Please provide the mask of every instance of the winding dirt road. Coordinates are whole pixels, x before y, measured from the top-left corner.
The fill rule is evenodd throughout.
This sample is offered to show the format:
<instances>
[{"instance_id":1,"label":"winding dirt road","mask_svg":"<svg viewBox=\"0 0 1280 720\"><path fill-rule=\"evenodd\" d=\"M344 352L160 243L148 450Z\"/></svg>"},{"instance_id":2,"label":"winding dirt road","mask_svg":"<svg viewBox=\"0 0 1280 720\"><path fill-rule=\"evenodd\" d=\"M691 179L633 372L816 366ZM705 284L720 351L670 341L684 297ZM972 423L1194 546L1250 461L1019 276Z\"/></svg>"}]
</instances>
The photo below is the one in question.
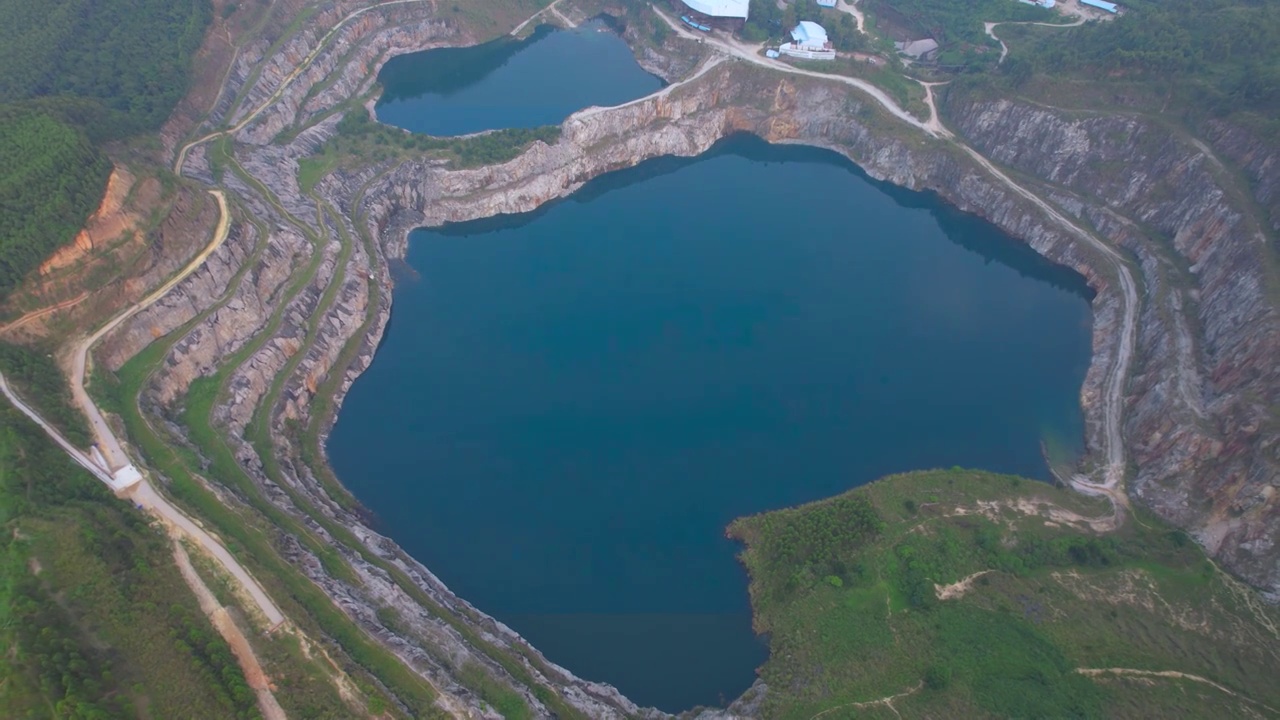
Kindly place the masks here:
<instances>
[{"instance_id":1,"label":"winding dirt road","mask_svg":"<svg viewBox=\"0 0 1280 720\"><path fill-rule=\"evenodd\" d=\"M114 471L130 464L127 456L102 414L85 391L84 380L88 368L88 357L91 349L100 339L130 318L154 304L193 272L203 265L207 258L221 246L228 234L230 222L228 205L223 190L209 190L218 203L220 216L211 242L180 271L142 300L121 313L73 347L71 358L72 362L71 387L74 401L82 409L89 420L100 450L109 465L108 469Z\"/></svg>"},{"instance_id":2,"label":"winding dirt road","mask_svg":"<svg viewBox=\"0 0 1280 720\"><path fill-rule=\"evenodd\" d=\"M1240 694L1218 683L1198 675L1190 674L1177 671L1157 671L1123 668L1077 668L1075 672L1086 676L1095 677L1109 675L1148 678L1175 679L1182 679L1210 686L1225 694L1265 709L1272 714L1280 714L1274 709L1249 697Z\"/></svg>"},{"instance_id":3,"label":"winding dirt road","mask_svg":"<svg viewBox=\"0 0 1280 720\"><path fill-rule=\"evenodd\" d=\"M174 559L183 578L192 589L200 607L227 642L242 668L248 685L254 692L264 720L286 720L287 715L272 693L268 677L262 668L250 644L225 608L220 604L196 571L181 543L175 540L172 547Z\"/></svg>"},{"instance_id":4,"label":"winding dirt road","mask_svg":"<svg viewBox=\"0 0 1280 720\"><path fill-rule=\"evenodd\" d=\"M174 162L174 174L181 176L187 154L193 147L225 135L233 134L244 128L266 109L277 102L296 78L309 67L326 47L330 39L350 22L368 12L390 6L426 3L432 3L436 0L391 0L362 8L347 15L323 36L312 51L283 79L276 90L261 104L237 123L229 128L209 134L187 143L179 151Z\"/></svg>"},{"instance_id":5,"label":"winding dirt road","mask_svg":"<svg viewBox=\"0 0 1280 720\"><path fill-rule=\"evenodd\" d=\"M1042 26L1060 28L1067 28L1081 26L1087 19L1083 17L1079 17L1075 22L1069 23L1025 22L1010 21L1002 22L988 22L984 23L984 30L987 35L998 42L1001 48L1001 54L997 64L1002 64L1008 53L1008 49L1005 43L994 33L994 29L998 26L1003 25L1025 25Z\"/></svg>"},{"instance_id":6,"label":"winding dirt road","mask_svg":"<svg viewBox=\"0 0 1280 720\"><path fill-rule=\"evenodd\" d=\"M230 213L225 194L221 189L208 191L217 199L220 216L210 243L179 272L139 302L124 311L74 346L72 353L73 372L71 378L73 400L90 421L92 430L111 471L132 465L121 444L100 410L88 395L84 383L90 350L101 338L127 320L155 303L199 268L225 241L229 233ZM189 537L217 559L242 586L272 628L282 623L286 618L258 583L224 546L152 488L145 476L124 493L136 503L152 511L168 524Z\"/></svg>"},{"instance_id":7,"label":"winding dirt road","mask_svg":"<svg viewBox=\"0 0 1280 720\"><path fill-rule=\"evenodd\" d=\"M851 0L837 0L836 9L841 12L851 15L855 20L856 26L859 33L866 35L865 24L865 17L863 12L857 8L856 3Z\"/></svg>"},{"instance_id":8,"label":"winding dirt road","mask_svg":"<svg viewBox=\"0 0 1280 720\"><path fill-rule=\"evenodd\" d=\"M58 311L72 307L78 304L88 297L89 292L83 292L76 296L51 306L32 311L0 328L0 335L18 329L35 320Z\"/></svg>"}]
</instances>

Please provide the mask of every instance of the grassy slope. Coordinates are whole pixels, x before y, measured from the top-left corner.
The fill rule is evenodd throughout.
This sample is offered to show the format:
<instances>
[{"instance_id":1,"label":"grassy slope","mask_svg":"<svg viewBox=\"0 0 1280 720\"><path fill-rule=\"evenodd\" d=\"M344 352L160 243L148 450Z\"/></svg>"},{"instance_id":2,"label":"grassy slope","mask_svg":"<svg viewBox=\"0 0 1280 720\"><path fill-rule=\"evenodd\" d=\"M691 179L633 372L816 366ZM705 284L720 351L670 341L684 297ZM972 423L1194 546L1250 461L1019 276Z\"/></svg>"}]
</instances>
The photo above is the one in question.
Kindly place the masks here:
<instances>
[{"instance_id":1,"label":"grassy slope","mask_svg":"<svg viewBox=\"0 0 1280 720\"><path fill-rule=\"evenodd\" d=\"M257 718L255 701L226 645L208 623L174 565L166 538L124 502L114 500L95 479L73 464L31 423L5 403L0 406L0 509L4 525L0 530L0 631L5 651L0 658L0 707L5 718L48 717L59 707L58 717L90 717L95 708L112 716Z\"/></svg>"},{"instance_id":2,"label":"grassy slope","mask_svg":"<svg viewBox=\"0 0 1280 720\"><path fill-rule=\"evenodd\" d=\"M904 692L893 706L907 716L964 717L1149 717L1158 707L1160 716L1197 717L1214 707L1229 713L1280 707L1280 688L1273 682L1280 660L1274 612L1254 609L1186 537L1143 514L1109 536L1012 509L1020 500L1033 509L1046 502L1092 518L1108 511L1078 496L1031 481L979 472L952 470L894 476L827 501L742 519L730 531L748 545L742 556L751 576L751 593L758 631L770 633L771 658L760 671L769 688L766 717L790 718L874 716L886 707L856 705ZM1233 698L1205 684L1179 679L1087 678L1076 668L1120 668L1191 673L1212 680L1254 702ZM986 570L959 599L938 600L936 588Z\"/></svg>"}]
</instances>

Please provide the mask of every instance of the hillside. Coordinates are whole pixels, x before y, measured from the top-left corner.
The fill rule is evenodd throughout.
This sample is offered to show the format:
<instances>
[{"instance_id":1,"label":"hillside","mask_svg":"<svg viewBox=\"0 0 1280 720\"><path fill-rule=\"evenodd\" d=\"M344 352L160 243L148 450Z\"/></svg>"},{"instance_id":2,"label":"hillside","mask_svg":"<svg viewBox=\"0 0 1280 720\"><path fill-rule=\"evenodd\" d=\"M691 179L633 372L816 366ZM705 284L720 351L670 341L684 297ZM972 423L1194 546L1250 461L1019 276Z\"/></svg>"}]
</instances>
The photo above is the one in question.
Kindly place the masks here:
<instances>
[{"instance_id":1,"label":"hillside","mask_svg":"<svg viewBox=\"0 0 1280 720\"><path fill-rule=\"evenodd\" d=\"M102 199L110 167L103 144L159 127L188 89L192 55L199 46L211 17L210 0L61 0L40 3L0 0L0 98L0 228L0 301L56 248L72 239Z\"/></svg>"},{"instance_id":2,"label":"hillside","mask_svg":"<svg viewBox=\"0 0 1280 720\"><path fill-rule=\"evenodd\" d=\"M6 650L0 657L0 704L6 718L66 717L71 718L159 717L258 718L253 696L229 649L207 621L177 570L166 539L129 505L115 501L100 483L76 466L29 421L6 403L0 406L0 554L0 642Z\"/></svg>"},{"instance_id":3,"label":"hillside","mask_svg":"<svg viewBox=\"0 0 1280 720\"><path fill-rule=\"evenodd\" d=\"M768 688L763 715L782 718L887 717L897 711L905 717L1273 717L1280 700L1274 677L1280 669L1280 643L1274 610L1261 608L1242 587L1214 567L1186 535L1141 512L1116 531L1102 533L1112 520L1108 506L1034 481L958 469L893 476L826 501L737 520L729 533L747 544L741 557L750 574L756 629L769 637L770 657L760 674Z\"/></svg>"}]
</instances>

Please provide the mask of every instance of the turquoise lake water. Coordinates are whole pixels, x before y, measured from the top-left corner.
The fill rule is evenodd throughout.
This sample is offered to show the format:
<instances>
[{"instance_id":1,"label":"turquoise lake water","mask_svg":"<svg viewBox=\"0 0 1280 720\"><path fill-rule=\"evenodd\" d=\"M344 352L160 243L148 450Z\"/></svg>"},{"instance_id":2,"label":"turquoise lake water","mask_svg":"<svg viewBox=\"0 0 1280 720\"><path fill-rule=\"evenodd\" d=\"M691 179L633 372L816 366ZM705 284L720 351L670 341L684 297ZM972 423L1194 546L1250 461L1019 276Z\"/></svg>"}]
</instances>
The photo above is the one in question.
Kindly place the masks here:
<instances>
[{"instance_id":1,"label":"turquoise lake water","mask_svg":"<svg viewBox=\"0 0 1280 720\"><path fill-rule=\"evenodd\" d=\"M662 81L639 67L626 43L598 19L573 30L559 30L542 25L525 41L504 38L478 47L438 49L394 57L383 66L378 78L384 90L375 110L380 121L410 130L438 136L450 136L503 128L527 128L558 124L574 112L590 105L611 106L648 95L662 87Z\"/></svg>"},{"instance_id":2,"label":"turquoise lake water","mask_svg":"<svg viewBox=\"0 0 1280 720\"><path fill-rule=\"evenodd\" d=\"M767 651L751 630L745 577L723 528L736 517L822 498L896 471L962 465L1048 479L1040 442L1076 449L1083 432L1078 396L1091 351L1087 290L1078 276L1054 267L988 224L927 196L876 183L834 153L804 147L775 147L745 136L729 139L698 159L661 159L600 178L567 200L527 213L414 232L386 337L371 367L352 387L327 446L335 470L386 532L467 600L515 628L551 659L587 679L612 683L638 703L673 711L730 701L749 686Z\"/></svg>"}]
</instances>

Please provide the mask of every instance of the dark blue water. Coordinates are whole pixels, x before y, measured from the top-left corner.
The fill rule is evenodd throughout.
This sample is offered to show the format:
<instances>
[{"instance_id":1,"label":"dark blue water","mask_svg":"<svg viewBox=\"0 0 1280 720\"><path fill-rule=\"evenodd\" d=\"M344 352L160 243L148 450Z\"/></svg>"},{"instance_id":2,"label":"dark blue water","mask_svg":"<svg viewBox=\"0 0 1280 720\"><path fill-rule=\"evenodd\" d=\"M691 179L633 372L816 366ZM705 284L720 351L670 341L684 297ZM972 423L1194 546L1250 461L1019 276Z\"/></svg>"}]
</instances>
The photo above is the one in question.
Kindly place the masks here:
<instances>
[{"instance_id":1,"label":"dark blue water","mask_svg":"<svg viewBox=\"0 0 1280 720\"><path fill-rule=\"evenodd\" d=\"M750 684L766 650L751 632L746 579L722 530L735 517L829 496L891 472L960 465L1048 478L1040 441L1078 446L1083 431L1077 396L1090 356L1089 309L1081 279L1051 266L991 226L921 195L879 185L833 153L736 137L697 160L662 159L599 179L570 199L535 213L414 232L407 261L421 276L400 282L385 344L348 397L327 448L338 474L399 542L464 597L523 633L552 660L589 679L612 682L635 701L673 711L733 698Z\"/></svg>"},{"instance_id":2,"label":"dark blue water","mask_svg":"<svg viewBox=\"0 0 1280 720\"><path fill-rule=\"evenodd\" d=\"M377 77L384 90L376 109L378 120L412 131L441 136L451 136L504 128L530 128L561 123L569 115L588 106L614 106L652 93L662 86L661 80L641 69L627 45L601 21L592 21L570 31L541 26L525 41L504 38L472 48L444 48L394 57L385 64Z\"/></svg>"}]
</instances>

